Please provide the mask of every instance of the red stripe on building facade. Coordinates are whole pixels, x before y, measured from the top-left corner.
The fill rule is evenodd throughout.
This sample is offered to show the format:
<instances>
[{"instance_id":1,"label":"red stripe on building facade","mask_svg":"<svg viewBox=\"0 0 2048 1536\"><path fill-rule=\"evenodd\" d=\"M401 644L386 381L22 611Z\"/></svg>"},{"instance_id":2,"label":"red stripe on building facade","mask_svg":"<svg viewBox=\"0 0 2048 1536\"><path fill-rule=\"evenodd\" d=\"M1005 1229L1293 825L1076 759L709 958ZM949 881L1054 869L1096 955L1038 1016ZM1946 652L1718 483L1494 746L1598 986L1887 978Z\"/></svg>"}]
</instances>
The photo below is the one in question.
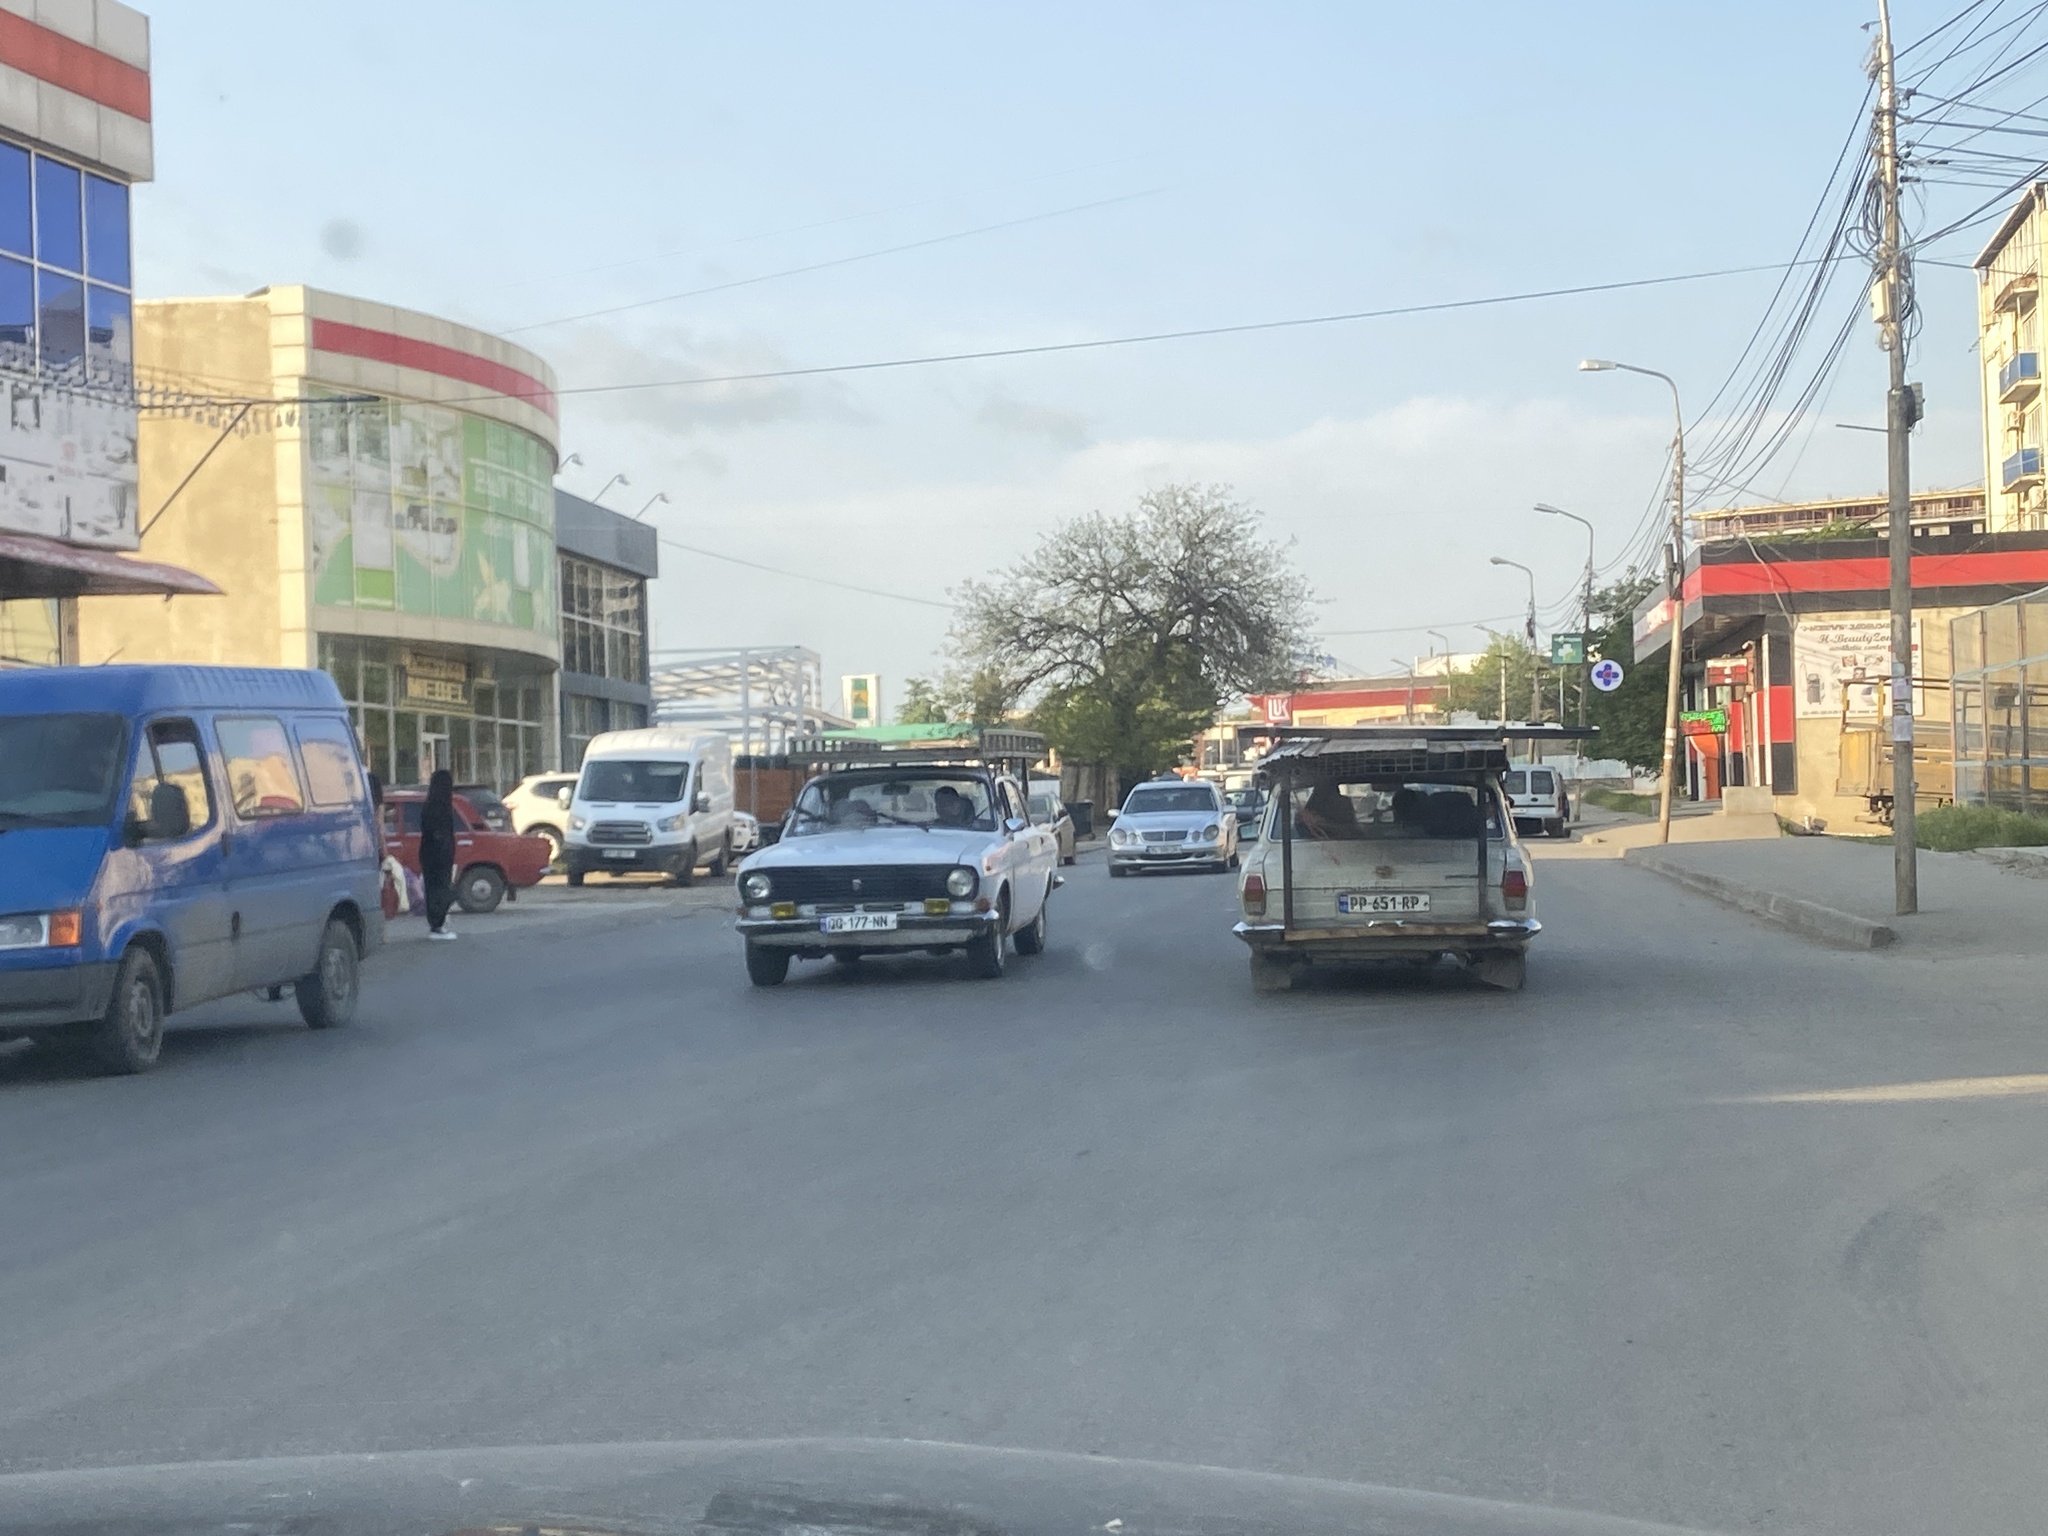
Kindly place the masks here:
<instances>
[{"instance_id":1,"label":"red stripe on building facade","mask_svg":"<svg viewBox=\"0 0 2048 1536\"><path fill-rule=\"evenodd\" d=\"M1708 564L1691 571L1684 582L1684 598L1689 604L1710 596L1740 596L1885 590L1890 580L1886 556L1757 563ZM1911 582L1916 591L1961 586L2048 584L2048 549L1916 555L1911 562Z\"/></svg>"},{"instance_id":2,"label":"red stripe on building facade","mask_svg":"<svg viewBox=\"0 0 2048 1536\"><path fill-rule=\"evenodd\" d=\"M552 419L558 419L556 394L538 379L510 365L445 346L374 329L314 317L311 323L311 346L316 350L409 368L480 387L533 405Z\"/></svg>"},{"instance_id":3,"label":"red stripe on building facade","mask_svg":"<svg viewBox=\"0 0 2048 1536\"><path fill-rule=\"evenodd\" d=\"M0 63L120 113L147 122L151 117L151 86L148 72L14 13L0 9Z\"/></svg>"}]
</instances>

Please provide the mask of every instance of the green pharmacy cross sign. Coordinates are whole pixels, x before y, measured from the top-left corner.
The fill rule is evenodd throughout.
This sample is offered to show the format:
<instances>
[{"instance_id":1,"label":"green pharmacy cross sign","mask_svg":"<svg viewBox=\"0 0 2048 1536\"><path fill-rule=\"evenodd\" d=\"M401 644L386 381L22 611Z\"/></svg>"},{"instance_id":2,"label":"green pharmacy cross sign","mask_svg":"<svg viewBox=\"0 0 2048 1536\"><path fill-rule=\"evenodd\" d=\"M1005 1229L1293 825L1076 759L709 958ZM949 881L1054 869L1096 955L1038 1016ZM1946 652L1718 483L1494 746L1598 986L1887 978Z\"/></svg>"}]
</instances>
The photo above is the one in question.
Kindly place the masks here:
<instances>
[{"instance_id":1,"label":"green pharmacy cross sign","mask_svg":"<svg viewBox=\"0 0 2048 1536\"><path fill-rule=\"evenodd\" d=\"M1585 636L1580 633L1558 633L1552 635L1550 642L1550 660L1553 665L1564 666L1577 666L1585 663Z\"/></svg>"},{"instance_id":2,"label":"green pharmacy cross sign","mask_svg":"<svg viewBox=\"0 0 2048 1536\"><path fill-rule=\"evenodd\" d=\"M1681 725L1703 728L1704 732L1719 735L1728 731L1728 715L1725 708L1680 712Z\"/></svg>"}]
</instances>

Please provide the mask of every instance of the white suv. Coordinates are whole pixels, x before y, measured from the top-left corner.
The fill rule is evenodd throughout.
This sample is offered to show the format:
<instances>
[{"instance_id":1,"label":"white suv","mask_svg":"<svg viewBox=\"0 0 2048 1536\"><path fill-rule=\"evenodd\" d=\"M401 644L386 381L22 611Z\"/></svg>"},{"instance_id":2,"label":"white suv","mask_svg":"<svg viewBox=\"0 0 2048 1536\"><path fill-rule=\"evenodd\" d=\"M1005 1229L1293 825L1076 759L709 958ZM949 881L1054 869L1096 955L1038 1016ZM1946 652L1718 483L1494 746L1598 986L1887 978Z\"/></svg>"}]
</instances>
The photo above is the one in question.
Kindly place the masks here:
<instances>
[{"instance_id":1,"label":"white suv","mask_svg":"<svg viewBox=\"0 0 2048 1536\"><path fill-rule=\"evenodd\" d=\"M557 861L564 847L567 812L557 803L560 791L574 788L578 776L568 771L528 775L501 798L512 819L512 830L518 833L537 835L547 839Z\"/></svg>"}]
</instances>

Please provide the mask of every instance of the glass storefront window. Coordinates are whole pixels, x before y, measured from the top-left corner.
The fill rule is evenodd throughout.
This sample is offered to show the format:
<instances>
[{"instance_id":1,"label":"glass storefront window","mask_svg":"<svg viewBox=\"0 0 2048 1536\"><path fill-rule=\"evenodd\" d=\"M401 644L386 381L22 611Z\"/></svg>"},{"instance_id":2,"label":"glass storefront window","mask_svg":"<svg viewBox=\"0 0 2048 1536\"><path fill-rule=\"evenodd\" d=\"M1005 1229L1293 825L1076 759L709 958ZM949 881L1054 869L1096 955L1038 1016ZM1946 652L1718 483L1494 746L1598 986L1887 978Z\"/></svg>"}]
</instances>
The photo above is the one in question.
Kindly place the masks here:
<instances>
[{"instance_id":1,"label":"glass storefront window","mask_svg":"<svg viewBox=\"0 0 2048 1536\"><path fill-rule=\"evenodd\" d=\"M32 255L31 158L28 151L12 144L0 143L0 249L26 257Z\"/></svg>"},{"instance_id":2,"label":"glass storefront window","mask_svg":"<svg viewBox=\"0 0 2048 1536\"><path fill-rule=\"evenodd\" d=\"M636 682L645 682L644 582L638 577L570 556L562 556L558 583L562 606L563 670Z\"/></svg>"},{"instance_id":3,"label":"glass storefront window","mask_svg":"<svg viewBox=\"0 0 2048 1536\"><path fill-rule=\"evenodd\" d=\"M0 358L15 366L76 368L84 361L95 376L125 378L133 369L129 188L15 144L0 141L0 251L12 254L0 258Z\"/></svg>"},{"instance_id":4,"label":"glass storefront window","mask_svg":"<svg viewBox=\"0 0 2048 1536\"><path fill-rule=\"evenodd\" d=\"M412 648L399 641L329 634L320 638L320 665L334 677L351 705L368 765L389 785L422 783L436 761L450 768L458 782L488 784L503 792L525 776L555 766L545 759L549 668L544 663L503 653L435 654L470 670L472 681L459 692L470 706L466 713L453 708L454 699L425 708L410 703L396 685L402 669L425 664L406 659Z\"/></svg>"},{"instance_id":5,"label":"glass storefront window","mask_svg":"<svg viewBox=\"0 0 2048 1536\"><path fill-rule=\"evenodd\" d=\"M84 284L76 279L45 270L38 270L37 326L42 364L47 368L66 368L81 362L85 352Z\"/></svg>"},{"instance_id":6,"label":"glass storefront window","mask_svg":"<svg viewBox=\"0 0 2048 1536\"><path fill-rule=\"evenodd\" d=\"M126 377L133 368L133 336L130 298L126 293L93 284L87 289L86 344L90 370L97 377Z\"/></svg>"},{"instance_id":7,"label":"glass storefront window","mask_svg":"<svg viewBox=\"0 0 2048 1536\"><path fill-rule=\"evenodd\" d=\"M36 237L36 258L40 263L74 273L83 272L83 238L80 172L72 166L37 155L34 169Z\"/></svg>"},{"instance_id":8,"label":"glass storefront window","mask_svg":"<svg viewBox=\"0 0 2048 1536\"><path fill-rule=\"evenodd\" d=\"M128 188L94 174L85 177L85 206L87 274L96 280L126 289L130 284L130 237Z\"/></svg>"}]
</instances>

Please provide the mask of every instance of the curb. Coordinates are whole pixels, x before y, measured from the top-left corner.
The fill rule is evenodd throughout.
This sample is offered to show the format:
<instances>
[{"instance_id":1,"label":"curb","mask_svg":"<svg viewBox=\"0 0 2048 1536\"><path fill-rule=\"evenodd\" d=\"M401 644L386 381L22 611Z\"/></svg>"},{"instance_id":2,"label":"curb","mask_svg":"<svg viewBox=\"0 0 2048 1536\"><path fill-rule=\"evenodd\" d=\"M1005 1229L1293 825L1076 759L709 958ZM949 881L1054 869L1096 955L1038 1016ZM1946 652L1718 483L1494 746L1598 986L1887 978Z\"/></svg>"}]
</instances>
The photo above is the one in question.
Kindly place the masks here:
<instances>
[{"instance_id":1,"label":"curb","mask_svg":"<svg viewBox=\"0 0 2048 1536\"><path fill-rule=\"evenodd\" d=\"M1623 860L1734 908L1762 918L1803 937L1843 947L1868 950L1886 947L1896 942L1897 932L1887 925L1814 902L1691 869L1665 859L1646 849L1631 849L1623 852Z\"/></svg>"}]
</instances>

